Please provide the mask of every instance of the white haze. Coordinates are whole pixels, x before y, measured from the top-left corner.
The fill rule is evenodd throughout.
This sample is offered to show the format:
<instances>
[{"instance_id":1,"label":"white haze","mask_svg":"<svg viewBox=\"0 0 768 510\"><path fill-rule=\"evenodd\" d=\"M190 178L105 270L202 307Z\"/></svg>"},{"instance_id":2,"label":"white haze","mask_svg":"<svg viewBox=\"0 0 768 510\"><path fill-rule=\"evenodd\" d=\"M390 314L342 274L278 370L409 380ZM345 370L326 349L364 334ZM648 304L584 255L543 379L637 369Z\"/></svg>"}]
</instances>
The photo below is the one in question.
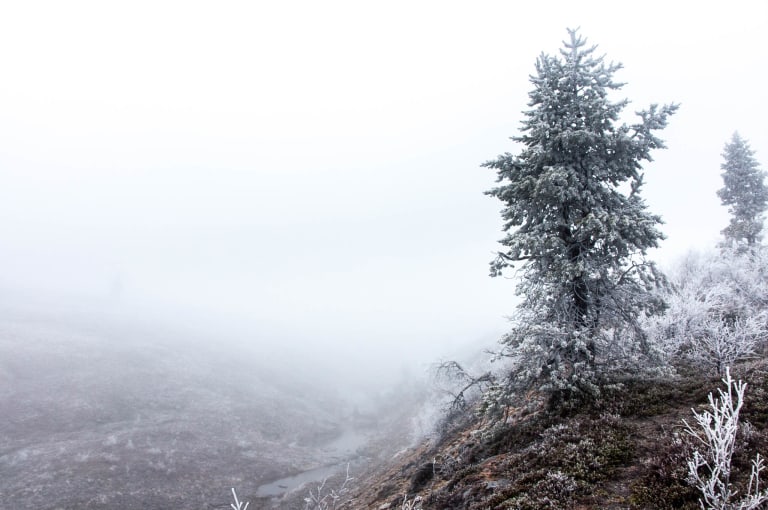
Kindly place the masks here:
<instances>
[{"instance_id":1,"label":"white haze","mask_svg":"<svg viewBox=\"0 0 768 510\"><path fill-rule=\"evenodd\" d=\"M768 159L764 89L764 35L768 30L766 2L689 3L543 2L538 6L513 2L152 2L5 2L0 11L0 290L10 302L34 297L33 306L155 317L246 344L356 379L388 379L468 344L489 345L503 330L514 303L513 281L487 278L487 266L501 236L500 205L482 194L494 183L493 173L478 164L515 147L508 137L517 135L537 54L558 51L567 27L578 27L603 52L626 66L617 76L628 83L619 97L631 98L630 112L654 102L681 102L681 109L661 135L670 146L647 165L645 195L652 211L663 215L668 240L655 256L663 262L692 248L713 246L728 216L717 200L722 147L736 129L751 143L765 169Z\"/></svg>"}]
</instances>

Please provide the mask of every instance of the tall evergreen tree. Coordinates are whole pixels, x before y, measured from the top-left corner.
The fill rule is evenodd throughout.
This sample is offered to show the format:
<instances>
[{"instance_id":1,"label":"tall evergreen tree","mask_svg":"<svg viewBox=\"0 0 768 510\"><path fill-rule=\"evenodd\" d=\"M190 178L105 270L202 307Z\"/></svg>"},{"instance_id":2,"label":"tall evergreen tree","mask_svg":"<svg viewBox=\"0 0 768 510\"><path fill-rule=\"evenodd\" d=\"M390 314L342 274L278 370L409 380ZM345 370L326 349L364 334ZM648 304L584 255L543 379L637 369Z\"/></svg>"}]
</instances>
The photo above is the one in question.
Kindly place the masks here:
<instances>
[{"instance_id":1,"label":"tall evergreen tree","mask_svg":"<svg viewBox=\"0 0 768 510\"><path fill-rule=\"evenodd\" d=\"M533 85L520 136L511 138L523 146L519 155L506 153L482 165L497 170L499 185L486 193L503 201L503 230L508 234L499 242L505 247L491 264L491 276L501 275L505 269L516 267L520 277L516 292L523 297L513 330L502 339L506 354L515 360L512 380L547 381L549 388L570 389L591 385L600 363L616 364L617 342L623 343L627 335L644 342L636 322L639 313L653 306L648 291L657 283L658 274L644 256L649 248L656 247L663 236L658 227L662 220L649 212L639 194L643 181L641 161L651 161L650 151L665 146L652 132L666 127L668 116L674 113L678 105L653 106L639 113L637 124L619 124L619 115L629 101L610 102L608 93L624 86L612 78L622 65L604 62L575 30L569 30L570 37L558 55L541 54L536 63L536 74L529 79Z\"/></svg>"},{"instance_id":2,"label":"tall evergreen tree","mask_svg":"<svg viewBox=\"0 0 768 510\"><path fill-rule=\"evenodd\" d=\"M761 171L748 142L735 133L730 142L726 144L723 154L724 161L721 166L724 187L717 191L723 205L727 206L731 217L730 224L721 232L725 237L725 247L754 246L760 242L764 219L763 214L766 210L768 202L768 190L764 182L765 172Z\"/></svg>"}]
</instances>

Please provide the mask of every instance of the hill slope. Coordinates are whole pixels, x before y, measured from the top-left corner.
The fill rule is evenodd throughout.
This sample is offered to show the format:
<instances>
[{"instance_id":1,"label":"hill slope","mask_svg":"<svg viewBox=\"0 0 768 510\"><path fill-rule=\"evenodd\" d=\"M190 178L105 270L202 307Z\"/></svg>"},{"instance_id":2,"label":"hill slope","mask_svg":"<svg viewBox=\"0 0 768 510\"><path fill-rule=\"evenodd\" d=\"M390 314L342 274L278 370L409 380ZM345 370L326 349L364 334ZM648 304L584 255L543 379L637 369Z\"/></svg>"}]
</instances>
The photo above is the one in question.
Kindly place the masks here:
<instances>
[{"instance_id":1,"label":"hill slope","mask_svg":"<svg viewBox=\"0 0 768 510\"><path fill-rule=\"evenodd\" d=\"M570 413L548 409L543 399L530 398L524 407L512 411L506 421L493 424L468 413L452 424L439 440L428 442L391 461L388 466L365 475L344 508L400 509L404 498L420 497L424 509L535 509L550 508L653 509L698 508L698 494L686 481L686 460L692 452L692 440L683 432L682 419L692 421L691 408L705 405L708 392L723 384L716 378L690 372L668 380L646 381L625 381L620 389L605 391L602 398ZM734 375L748 382L746 401L741 421L753 425L751 434L741 436L735 457L733 479L742 490L749 473L749 461L756 451L768 453L768 362L735 368Z\"/></svg>"}]
</instances>

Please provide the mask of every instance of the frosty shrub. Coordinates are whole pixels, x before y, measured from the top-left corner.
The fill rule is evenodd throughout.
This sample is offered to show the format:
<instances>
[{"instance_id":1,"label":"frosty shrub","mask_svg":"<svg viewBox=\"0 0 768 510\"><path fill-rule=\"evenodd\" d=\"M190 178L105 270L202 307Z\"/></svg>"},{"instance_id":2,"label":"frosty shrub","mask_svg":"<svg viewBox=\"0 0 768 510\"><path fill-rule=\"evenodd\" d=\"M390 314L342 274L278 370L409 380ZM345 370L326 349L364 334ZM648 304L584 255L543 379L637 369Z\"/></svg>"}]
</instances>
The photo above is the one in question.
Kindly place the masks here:
<instances>
[{"instance_id":1,"label":"frosty shrub","mask_svg":"<svg viewBox=\"0 0 768 510\"><path fill-rule=\"evenodd\" d=\"M491 276L499 276L509 269L516 269L518 295L523 297L510 333L502 339L503 351L515 361L511 384L534 383L553 392L570 393L596 389L595 382L622 358L618 353L642 350L645 344L642 331L637 325L638 315L659 308L650 292L662 277L644 255L662 239L659 217L649 212L640 194L643 183L642 162L651 161L651 152L665 145L654 133L664 128L677 105L652 106L638 113L637 123L626 125L618 120L628 100L611 101L609 95L623 86L613 78L622 65L607 62L575 30L569 30L569 37L558 55L541 54L536 63L536 72L530 79L532 88L520 135L512 138L523 147L518 155L506 153L483 165L496 170L498 185L486 193L502 201L505 237L500 241L504 248L491 263ZM639 365L636 359L622 364L632 368Z\"/></svg>"},{"instance_id":2,"label":"frosty shrub","mask_svg":"<svg viewBox=\"0 0 768 510\"><path fill-rule=\"evenodd\" d=\"M714 367L718 375L723 374L724 369L737 361L745 360L756 356L758 343L766 333L765 318L762 314L758 316L742 319L738 318L731 321L720 317L707 317L697 325L698 331L694 334L690 348L686 353L690 359L702 365Z\"/></svg>"},{"instance_id":3,"label":"frosty shrub","mask_svg":"<svg viewBox=\"0 0 768 510\"><path fill-rule=\"evenodd\" d=\"M712 279L725 287L724 298L728 301L723 303L723 309L732 315L743 317L755 316L764 311L768 306L768 248L761 246L754 246L748 249L722 249L712 270Z\"/></svg>"},{"instance_id":4,"label":"frosty shrub","mask_svg":"<svg viewBox=\"0 0 768 510\"><path fill-rule=\"evenodd\" d=\"M697 428L683 420L687 432L695 439L698 446L694 451L693 458L688 461L689 480L702 494L700 501L701 508L705 510L743 510L756 509L768 501L768 489L760 489L760 476L765 467L764 460L758 453L752 461L752 468L746 494L739 496L731 482L731 464L739 428L739 413L742 407L746 384L741 381L734 381L730 374L730 370L726 367L723 381L726 390L718 389L719 398L715 398L711 392L708 397L710 410L699 413L693 411Z\"/></svg>"},{"instance_id":5,"label":"frosty shrub","mask_svg":"<svg viewBox=\"0 0 768 510\"><path fill-rule=\"evenodd\" d=\"M757 247L748 251L724 250L703 255L689 254L669 276L670 285L662 297L668 303L664 315L645 318L644 325L648 338L661 349L686 359L699 366L711 369L722 375L725 366L756 356L765 350L766 324L768 317L765 311L768 304L768 259L765 248Z\"/></svg>"}]
</instances>

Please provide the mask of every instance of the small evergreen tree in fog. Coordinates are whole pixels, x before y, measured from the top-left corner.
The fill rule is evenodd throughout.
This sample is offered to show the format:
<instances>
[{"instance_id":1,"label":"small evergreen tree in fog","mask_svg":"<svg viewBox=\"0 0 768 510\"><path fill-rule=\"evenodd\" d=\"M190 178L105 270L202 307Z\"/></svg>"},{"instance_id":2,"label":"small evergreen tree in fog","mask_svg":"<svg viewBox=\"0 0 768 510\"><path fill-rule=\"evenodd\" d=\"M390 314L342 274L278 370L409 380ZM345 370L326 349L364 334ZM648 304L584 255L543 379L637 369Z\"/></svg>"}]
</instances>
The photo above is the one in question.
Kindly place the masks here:
<instances>
[{"instance_id":1,"label":"small evergreen tree in fog","mask_svg":"<svg viewBox=\"0 0 768 510\"><path fill-rule=\"evenodd\" d=\"M730 142L726 144L723 154L724 161L721 167L724 187L717 191L723 205L727 206L731 217L730 224L721 232L725 237L725 246L732 247L754 246L760 242L763 225L763 217L768 201L768 190L764 182L765 172L761 171L748 142L743 139L735 132Z\"/></svg>"},{"instance_id":2,"label":"small evergreen tree in fog","mask_svg":"<svg viewBox=\"0 0 768 510\"><path fill-rule=\"evenodd\" d=\"M541 54L536 63L536 74L529 79L533 85L520 136L511 138L523 146L519 155L507 153L482 165L497 170L499 185L486 193L502 201L505 237L499 242L505 247L491 263L491 276L499 276L509 268L518 268L518 293L523 297L512 331L503 338L504 354L513 358L512 381L545 381L545 388L570 391L592 386L599 363L614 365L627 354L627 345L643 345L644 338L636 320L640 313L657 305L649 292L662 278L644 255L662 239L659 217L650 213L640 195L643 178L641 162L652 160L651 151L665 146L653 133L665 127L669 116L675 112L677 105L653 106L638 113L638 121L630 126L619 122L619 115L629 101L610 102L609 93L623 86L612 78L622 65L604 62L575 30L569 30L570 37L558 55Z\"/></svg>"}]
</instances>

